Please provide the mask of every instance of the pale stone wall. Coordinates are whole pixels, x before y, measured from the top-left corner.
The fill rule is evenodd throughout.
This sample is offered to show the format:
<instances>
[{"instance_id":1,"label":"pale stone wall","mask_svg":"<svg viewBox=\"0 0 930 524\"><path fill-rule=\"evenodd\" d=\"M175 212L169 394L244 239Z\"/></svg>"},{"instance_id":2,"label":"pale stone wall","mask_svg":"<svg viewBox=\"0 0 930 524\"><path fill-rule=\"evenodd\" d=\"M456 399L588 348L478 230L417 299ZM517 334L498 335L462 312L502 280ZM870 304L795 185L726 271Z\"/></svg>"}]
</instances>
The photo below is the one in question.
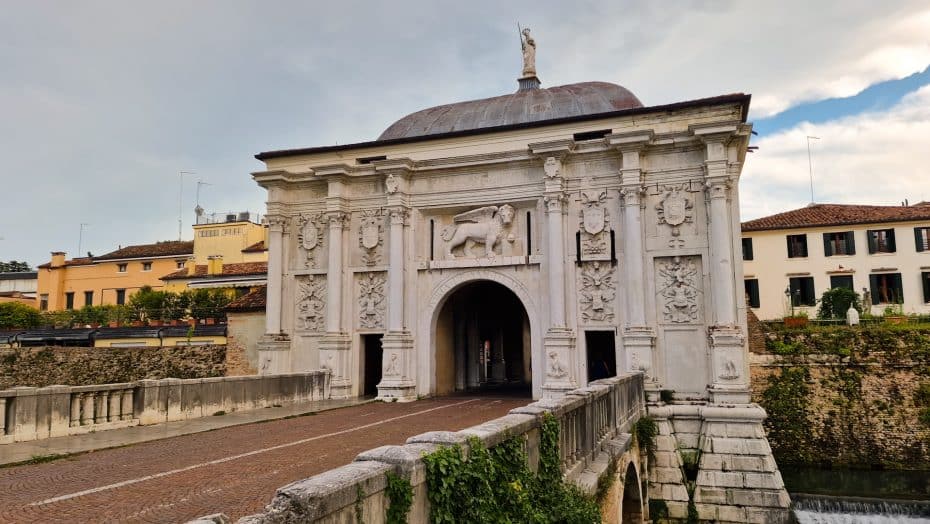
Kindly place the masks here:
<instances>
[{"instance_id":1,"label":"pale stone wall","mask_svg":"<svg viewBox=\"0 0 930 524\"><path fill-rule=\"evenodd\" d=\"M143 379L158 379L167 377L188 378L198 378L224 376L226 372L226 346L209 345L199 346L176 346L152 347L45 347L0 348L0 389L18 386L42 387L57 384L82 385L120 383Z\"/></svg>"}]
</instances>

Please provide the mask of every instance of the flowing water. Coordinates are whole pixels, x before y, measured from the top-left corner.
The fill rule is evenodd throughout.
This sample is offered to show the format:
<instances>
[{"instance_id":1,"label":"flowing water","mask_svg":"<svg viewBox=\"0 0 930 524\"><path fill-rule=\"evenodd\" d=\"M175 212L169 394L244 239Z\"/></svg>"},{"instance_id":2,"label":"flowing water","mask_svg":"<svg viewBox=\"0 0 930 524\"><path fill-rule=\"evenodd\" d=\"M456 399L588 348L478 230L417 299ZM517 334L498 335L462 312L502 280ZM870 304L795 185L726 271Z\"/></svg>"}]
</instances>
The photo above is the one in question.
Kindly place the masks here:
<instances>
[{"instance_id":1,"label":"flowing water","mask_svg":"<svg viewBox=\"0 0 930 524\"><path fill-rule=\"evenodd\" d=\"M800 524L844 524L873 523L880 524L930 522L930 472L849 470L827 470L812 468L781 468L786 486L792 497L794 514Z\"/></svg>"}]
</instances>

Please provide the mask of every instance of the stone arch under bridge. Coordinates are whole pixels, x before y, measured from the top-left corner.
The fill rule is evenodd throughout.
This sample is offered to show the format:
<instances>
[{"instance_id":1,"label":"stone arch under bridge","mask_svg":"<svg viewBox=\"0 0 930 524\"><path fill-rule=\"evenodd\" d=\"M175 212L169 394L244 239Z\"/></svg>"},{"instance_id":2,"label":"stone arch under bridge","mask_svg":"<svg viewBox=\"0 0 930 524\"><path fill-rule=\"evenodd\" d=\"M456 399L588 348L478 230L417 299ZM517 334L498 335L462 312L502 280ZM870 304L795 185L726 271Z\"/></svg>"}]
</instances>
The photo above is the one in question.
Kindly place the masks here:
<instances>
[{"instance_id":1,"label":"stone arch under bridge","mask_svg":"<svg viewBox=\"0 0 930 524\"><path fill-rule=\"evenodd\" d=\"M446 278L434 287L429 300L421 311L419 318L424 320L419 325L418 340L425 343L420 347L429 365L425 372L421 371L419 382L426 385L425 390L431 394L436 392L437 380L437 327L444 304L458 291L469 284L481 282L491 282L501 285L515 296L525 311L529 326L529 334L532 392L533 398L541 398L544 375L542 371L543 359L543 344L540 312L527 286L517 278L502 271L489 269L470 269L458 272Z\"/></svg>"}]
</instances>

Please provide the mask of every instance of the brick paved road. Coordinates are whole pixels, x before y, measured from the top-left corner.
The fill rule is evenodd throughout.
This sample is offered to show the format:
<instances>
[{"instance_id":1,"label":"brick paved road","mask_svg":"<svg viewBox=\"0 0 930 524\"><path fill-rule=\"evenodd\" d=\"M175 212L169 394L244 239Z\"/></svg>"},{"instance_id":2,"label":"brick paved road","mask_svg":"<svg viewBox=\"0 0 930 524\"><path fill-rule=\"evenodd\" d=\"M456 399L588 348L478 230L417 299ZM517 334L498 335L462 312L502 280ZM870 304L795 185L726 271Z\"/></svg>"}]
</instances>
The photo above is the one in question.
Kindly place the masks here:
<instances>
[{"instance_id":1,"label":"brick paved road","mask_svg":"<svg viewBox=\"0 0 930 524\"><path fill-rule=\"evenodd\" d=\"M402 444L408 437L431 430L458 430L501 416L514 407L525 405L529 400L456 397L405 403L375 403L324 412L310 416L235 427L91 453L49 463L0 469L0 522L178 522L220 511L234 518L260 511L280 486L350 462L359 452L385 444Z\"/></svg>"}]
</instances>

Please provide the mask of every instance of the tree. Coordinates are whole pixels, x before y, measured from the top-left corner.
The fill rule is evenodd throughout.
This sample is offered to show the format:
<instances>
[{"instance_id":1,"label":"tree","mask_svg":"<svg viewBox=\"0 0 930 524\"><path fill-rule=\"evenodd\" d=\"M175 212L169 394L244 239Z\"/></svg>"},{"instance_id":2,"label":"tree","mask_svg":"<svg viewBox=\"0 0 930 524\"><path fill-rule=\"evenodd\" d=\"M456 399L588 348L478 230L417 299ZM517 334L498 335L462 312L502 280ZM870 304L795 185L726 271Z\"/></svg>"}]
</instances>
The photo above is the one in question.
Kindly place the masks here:
<instances>
[{"instance_id":1,"label":"tree","mask_svg":"<svg viewBox=\"0 0 930 524\"><path fill-rule=\"evenodd\" d=\"M835 287L824 292L820 300L820 306L818 310L818 318L823 319L845 319L847 311L851 305L859 312L862 312L859 296L855 291L844 287Z\"/></svg>"},{"instance_id":2,"label":"tree","mask_svg":"<svg viewBox=\"0 0 930 524\"><path fill-rule=\"evenodd\" d=\"M0 329L25 328L33 328L42 325L42 315L38 310L25 304L17 302L9 302L7 303L0 303Z\"/></svg>"},{"instance_id":3,"label":"tree","mask_svg":"<svg viewBox=\"0 0 930 524\"><path fill-rule=\"evenodd\" d=\"M0 273L7 272L28 272L32 271L30 265L26 261L21 262L12 260L8 262L0 261Z\"/></svg>"}]
</instances>

